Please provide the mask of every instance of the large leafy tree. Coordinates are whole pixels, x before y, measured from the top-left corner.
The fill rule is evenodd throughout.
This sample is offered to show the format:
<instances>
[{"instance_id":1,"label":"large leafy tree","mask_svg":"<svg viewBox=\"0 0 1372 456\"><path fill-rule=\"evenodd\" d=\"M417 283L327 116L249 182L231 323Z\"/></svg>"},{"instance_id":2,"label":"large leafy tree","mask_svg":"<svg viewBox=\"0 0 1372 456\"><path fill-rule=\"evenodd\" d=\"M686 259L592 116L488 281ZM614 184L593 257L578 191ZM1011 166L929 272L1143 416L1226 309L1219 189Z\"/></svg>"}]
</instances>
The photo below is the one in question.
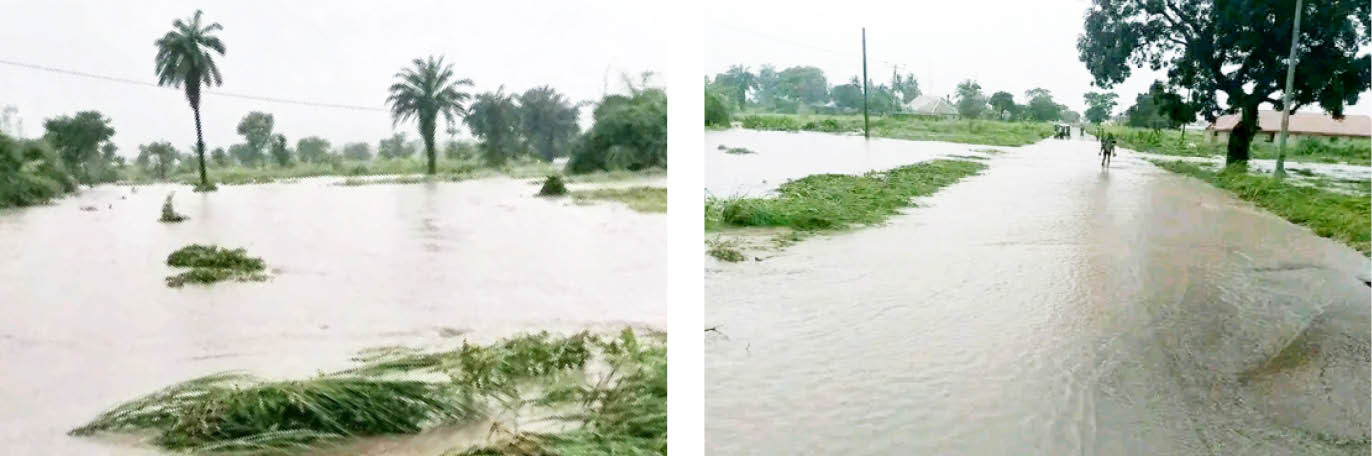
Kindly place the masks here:
<instances>
[{"instance_id":1,"label":"large leafy tree","mask_svg":"<svg viewBox=\"0 0 1372 456\"><path fill-rule=\"evenodd\" d=\"M520 111L512 96L504 93L503 87L495 92L486 92L477 96L471 106L470 111L464 120L472 134L481 140L481 147L486 161L493 165L501 165L510 159L523 154L523 143L520 138Z\"/></svg>"},{"instance_id":2,"label":"large leafy tree","mask_svg":"<svg viewBox=\"0 0 1372 456\"><path fill-rule=\"evenodd\" d=\"M989 102L990 106L996 111L997 117L1002 118L1014 109L1015 105L1013 95L1005 91L998 91L991 96Z\"/></svg>"},{"instance_id":3,"label":"large leafy tree","mask_svg":"<svg viewBox=\"0 0 1372 456\"><path fill-rule=\"evenodd\" d=\"M578 121L580 113L580 107L568 101L564 96L548 85L527 90L519 96L520 125L523 129L524 137L528 147L537 152L540 157L546 161L551 161L555 156L565 155L570 144L580 132Z\"/></svg>"},{"instance_id":4,"label":"large leafy tree","mask_svg":"<svg viewBox=\"0 0 1372 456\"><path fill-rule=\"evenodd\" d=\"M1265 102L1284 110L1280 94L1284 88L1295 9L1293 0L1095 0L1085 19L1084 31L1078 40L1079 57L1093 75L1096 85L1108 88L1129 78L1132 66L1167 70L1168 86L1192 89L1191 103L1211 122L1221 113L1240 113L1240 121L1229 137L1227 163L1247 162L1252 139L1258 129L1258 107ZM1372 77L1372 61L1367 54L1359 55L1359 49L1368 44L1372 21L1372 4L1364 0L1306 1L1303 6L1291 109L1317 104L1337 118L1342 118L1344 105L1357 103L1359 93L1368 90ZM1222 106L1218 94L1226 95Z\"/></svg>"},{"instance_id":5,"label":"large leafy tree","mask_svg":"<svg viewBox=\"0 0 1372 456\"><path fill-rule=\"evenodd\" d=\"M746 66L738 65L733 65L724 73L717 74L714 83L721 88L727 93L734 104L741 107L747 103L747 91L757 88L758 80L757 76L750 72Z\"/></svg>"},{"instance_id":6,"label":"large leafy tree","mask_svg":"<svg viewBox=\"0 0 1372 456\"><path fill-rule=\"evenodd\" d=\"M667 93L659 88L644 86L629 86L629 95L610 95L601 100L592 113L594 124L574 146L572 155L567 164L567 171L573 173L584 173L598 170L667 168Z\"/></svg>"},{"instance_id":7,"label":"large leafy tree","mask_svg":"<svg viewBox=\"0 0 1372 456\"><path fill-rule=\"evenodd\" d=\"M382 159L405 159L410 157L417 151L411 145L411 143L403 132L396 132L389 138L385 138L379 141L377 151L377 156Z\"/></svg>"},{"instance_id":8,"label":"large leafy tree","mask_svg":"<svg viewBox=\"0 0 1372 456\"><path fill-rule=\"evenodd\" d=\"M1107 120L1111 117L1113 111L1117 104L1118 95L1114 93L1105 93L1089 92L1084 95L1084 100L1088 107L1084 114L1088 122L1095 124L1099 124Z\"/></svg>"},{"instance_id":9,"label":"large leafy tree","mask_svg":"<svg viewBox=\"0 0 1372 456\"><path fill-rule=\"evenodd\" d=\"M46 131L44 138L58 153L67 169L72 171L78 182L86 184L95 183L93 172L94 168L104 168L99 149L100 145L110 139L115 133L108 118L95 111L82 111L73 116L61 116L46 120L43 125Z\"/></svg>"},{"instance_id":10,"label":"large leafy tree","mask_svg":"<svg viewBox=\"0 0 1372 456\"><path fill-rule=\"evenodd\" d=\"M848 83L834 86L830 91L831 96L836 106L846 109L861 109L864 102L861 83L859 79L855 76Z\"/></svg>"},{"instance_id":11,"label":"large leafy tree","mask_svg":"<svg viewBox=\"0 0 1372 456\"><path fill-rule=\"evenodd\" d=\"M456 79L451 64L444 64L442 57L437 58L430 56L426 60L414 59L411 67L398 72L395 77L398 81L389 88L390 95L387 100L391 110L394 124L417 118L420 136L424 143L428 161L428 174L436 174L435 134L437 117L441 114L449 125L455 124L458 119L466 114L465 102L471 98L470 94L459 90L460 86L473 86L471 79Z\"/></svg>"},{"instance_id":12,"label":"large leafy tree","mask_svg":"<svg viewBox=\"0 0 1372 456\"><path fill-rule=\"evenodd\" d=\"M342 155L344 159L358 161L371 161L372 155L369 144L364 142L357 142L344 145Z\"/></svg>"},{"instance_id":13,"label":"large leafy tree","mask_svg":"<svg viewBox=\"0 0 1372 456\"><path fill-rule=\"evenodd\" d=\"M264 162L274 137L274 115L253 110L243 117L237 127L237 133L243 136L251 151L246 157L238 157L243 164L249 166L255 166Z\"/></svg>"},{"instance_id":14,"label":"large leafy tree","mask_svg":"<svg viewBox=\"0 0 1372 456\"><path fill-rule=\"evenodd\" d=\"M322 163L327 161L330 151L331 146L328 140L315 136L311 136L298 140L296 148L296 154L299 161L306 163Z\"/></svg>"},{"instance_id":15,"label":"large leafy tree","mask_svg":"<svg viewBox=\"0 0 1372 456\"><path fill-rule=\"evenodd\" d=\"M276 164L281 167L290 167L292 159L292 154L287 145L287 139L284 135L276 134L271 142L271 157Z\"/></svg>"},{"instance_id":16,"label":"large leafy tree","mask_svg":"<svg viewBox=\"0 0 1372 456\"><path fill-rule=\"evenodd\" d=\"M816 67L804 66L786 68L779 74L776 90L779 97L795 104L814 105L821 105L829 101L828 84L823 71Z\"/></svg>"},{"instance_id":17,"label":"large leafy tree","mask_svg":"<svg viewBox=\"0 0 1372 456\"><path fill-rule=\"evenodd\" d=\"M206 173L204 144L200 116L201 85L211 86L222 85L222 76L213 58L213 52L225 55L225 45L213 33L223 29L219 23L203 25L201 21L203 12L198 9L189 21L175 20L171 31L155 42L157 49L155 61L159 85L167 85L184 88L186 97L194 113L197 138L197 151L199 162L200 190L213 190Z\"/></svg>"},{"instance_id":18,"label":"large leafy tree","mask_svg":"<svg viewBox=\"0 0 1372 456\"><path fill-rule=\"evenodd\" d=\"M163 141L138 146L140 151L135 163L146 172L160 179L165 179L171 170L176 167L180 154L170 142Z\"/></svg>"},{"instance_id":19,"label":"large leafy tree","mask_svg":"<svg viewBox=\"0 0 1372 456\"><path fill-rule=\"evenodd\" d=\"M1026 91L1025 95L1029 100L1027 104L1027 114L1032 120L1046 122L1057 121L1061 119L1061 114L1065 107L1055 102L1050 91L1042 88L1037 88Z\"/></svg>"},{"instance_id":20,"label":"large leafy tree","mask_svg":"<svg viewBox=\"0 0 1372 456\"><path fill-rule=\"evenodd\" d=\"M900 95L900 99L902 104L910 102L922 94L917 81L911 73L904 75L897 73L893 70L893 75L891 89L895 93Z\"/></svg>"},{"instance_id":21,"label":"large leafy tree","mask_svg":"<svg viewBox=\"0 0 1372 456\"><path fill-rule=\"evenodd\" d=\"M985 112L987 105L987 100L983 93L980 85L974 81L969 79L958 84L956 89L957 97L957 102L956 106L960 115L966 118L978 118Z\"/></svg>"}]
</instances>

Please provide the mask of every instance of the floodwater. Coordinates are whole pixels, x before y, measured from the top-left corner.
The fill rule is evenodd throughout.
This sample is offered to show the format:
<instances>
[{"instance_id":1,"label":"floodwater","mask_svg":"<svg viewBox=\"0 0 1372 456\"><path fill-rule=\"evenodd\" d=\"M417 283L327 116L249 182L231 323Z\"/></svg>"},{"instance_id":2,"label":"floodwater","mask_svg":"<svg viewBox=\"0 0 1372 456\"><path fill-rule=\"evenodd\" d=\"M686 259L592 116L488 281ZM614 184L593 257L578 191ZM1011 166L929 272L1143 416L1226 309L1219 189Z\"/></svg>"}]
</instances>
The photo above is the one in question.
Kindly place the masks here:
<instances>
[{"instance_id":1,"label":"floodwater","mask_svg":"<svg viewBox=\"0 0 1372 456\"><path fill-rule=\"evenodd\" d=\"M706 332L705 424L707 454L1224 455L1368 454L1369 404L1369 260L1355 251L1277 218L1208 185L1159 169L1128 152L1116 158L1110 170L1099 169L1095 142L1050 140L991 158L988 171L947 188L886 225L808 239L763 262L725 263L707 258L705 323L719 332Z\"/></svg>"},{"instance_id":2,"label":"floodwater","mask_svg":"<svg viewBox=\"0 0 1372 456\"><path fill-rule=\"evenodd\" d=\"M288 184L224 186L215 194L194 194L185 186L101 186L47 206L0 211L0 333L0 446L6 454L158 454L149 448L65 436L108 407L182 380L224 370L239 370L266 377L300 377L345 366L355 351L375 346L451 347L466 339L481 343L529 331L615 330L627 326L666 329L666 217L635 212L614 201L583 206L566 199L539 199L531 181L496 178L453 183L335 186L337 179L319 178ZM192 242L244 248L265 260L274 275L268 282L167 288L162 279L174 272L164 261L169 252ZM163 198L174 189L176 210L191 218L180 224L157 223ZM385 454L435 454L442 452L391 442Z\"/></svg>"},{"instance_id":3,"label":"floodwater","mask_svg":"<svg viewBox=\"0 0 1372 456\"><path fill-rule=\"evenodd\" d=\"M1288 161L1285 165L1289 178L1298 182L1309 177L1322 177L1340 180L1345 184L1354 184L1331 186L1335 190L1342 190L1350 193L1366 191L1358 188L1360 182L1364 189L1368 181L1372 181L1372 166L1308 162L1296 162ZM1174 156L1135 152L1138 156L1152 159L1169 161L1180 160L1200 164L1207 164L1213 167L1222 167L1225 162L1224 157L1196 157ZM1275 168L1276 160L1266 159L1251 159L1247 165L1250 172L1272 173Z\"/></svg>"},{"instance_id":4,"label":"floodwater","mask_svg":"<svg viewBox=\"0 0 1372 456\"><path fill-rule=\"evenodd\" d=\"M880 138L865 140L859 135L841 135L812 132L780 132L739 129L720 131L705 131L705 189L707 195L718 197L765 195L786 181L820 173L860 174L875 170L884 170L942 157L951 154L968 154L967 145L938 142L917 142ZM718 148L722 145L732 148L742 147L751 150L754 154L729 154ZM999 149L989 145L980 149Z\"/></svg>"}]
</instances>

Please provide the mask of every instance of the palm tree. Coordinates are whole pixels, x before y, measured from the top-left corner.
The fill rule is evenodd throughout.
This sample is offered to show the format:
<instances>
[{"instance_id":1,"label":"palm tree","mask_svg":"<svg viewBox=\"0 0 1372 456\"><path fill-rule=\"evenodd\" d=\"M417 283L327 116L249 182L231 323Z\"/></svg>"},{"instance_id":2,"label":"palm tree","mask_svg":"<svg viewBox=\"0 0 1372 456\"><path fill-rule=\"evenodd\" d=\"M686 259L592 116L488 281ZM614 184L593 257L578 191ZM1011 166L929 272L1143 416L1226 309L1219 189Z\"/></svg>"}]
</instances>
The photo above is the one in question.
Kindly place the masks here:
<instances>
[{"instance_id":1,"label":"palm tree","mask_svg":"<svg viewBox=\"0 0 1372 456\"><path fill-rule=\"evenodd\" d=\"M436 174L436 155L434 138L437 114L442 113L450 125L454 124L457 118L467 114L463 103L471 98L471 94L457 90L459 86L473 86L471 79L454 80L452 65L445 65L442 58L430 57L426 60L414 59L412 68L406 68L394 76L400 81L390 87L387 102L393 115L393 125L417 116L419 123L419 132L425 144L428 161L428 174Z\"/></svg>"},{"instance_id":2,"label":"palm tree","mask_svg":"<svg viewBox=\"0 0 1372 456\"><path fill-rule=\"evenodd\" d=\"M156 57L156 73L162 86L184 87L187 99L194 113L197 138L196 148L199 158L200 190L213 190L206 175L205 155L199 108L202 83L208 86L222 85L222 76L213 59L212 51L224 56L225 48L222 42L212 33L223 29L217 22L202 27L201 21L202 11L197 10L189 23L177 18L173 23L173 29L155 43L158 50Z\"/></svg>"}]
</instances>

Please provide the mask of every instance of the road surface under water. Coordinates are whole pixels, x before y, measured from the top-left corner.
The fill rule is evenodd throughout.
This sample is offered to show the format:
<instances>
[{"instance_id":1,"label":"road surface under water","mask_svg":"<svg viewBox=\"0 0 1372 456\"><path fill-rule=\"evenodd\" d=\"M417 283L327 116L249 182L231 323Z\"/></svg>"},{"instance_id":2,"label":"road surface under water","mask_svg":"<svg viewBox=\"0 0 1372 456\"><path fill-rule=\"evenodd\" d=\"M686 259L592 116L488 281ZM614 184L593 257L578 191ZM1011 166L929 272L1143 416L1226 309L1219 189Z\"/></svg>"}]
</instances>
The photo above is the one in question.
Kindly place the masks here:
<instances>
[{"instance_id":1,"label":"road surface under water","mask_svg":"<svg viewBox=\"0 0 1372 456\"><path fill-rule=\"evenodd\" d=\"M841 135L811 132L784 132L732 129L723 131L706 131L705 136L705 189L707 195L718 197L741 196L763 196L788 180L819 173L861 174L873 170L884 170L954 154L967 154L967 145L938 142L922 142L919 148L908 147L909 141L880 138L865 139L859 135ZM749 149L752 154L728 154L720 146ZM999 149L990 145L980 149Z\"/></svg>"},{"instance_id":2,"label":"road surface under water","mask_svg":"<svg viewBox=\"0 0 1372 456\"><path fill-rule=\"evenodd\" d=\"M1369 296L1366 257L1198 181L1164 171L1126 152L1107 170L1099 169L1095 142L1050 140L991 158L988 171L947 188L886 225L806 240L765 261L730 264L707 259L705 321L719 332L706 332L706 446L708 454L895 454L1028 455L1367 454L1369 419Z\"/></svg>"},{"instance_id":3,"label":"road surface under water","mask_svg":"<svg viewBox=\"0 0 1372 456\"><path fill-rule=\"evenodd\" d=\"M158 454L149 447L111 444L108 439L71 438L64 434L111 406L183 380L223 370L239 370L266 377L301 377L345 366L356 350L378 346L453 347L466 338L481 343L527 331L616 330L625 326L666 328L666 218L661 214L642 214L613 201L583 206L569 200L533 197L539 187L525 180L498 178L453 183L335 186L336 179L307 179L291 184L224 186L213 194L194 194L185 186L101 186L47 206L0 211L0 345L0 454ZM162 279L175 271L164 263L168 253L192 242L243 248L264 259L274 274L268 282L167 288ZM157 223L163 198L174 189L176 210L191 218L179 224ZM438 454L442 451L391 439L384 454ZM451 441L451 436L429 436L426 441Z\"/></svg>"}]
</instances>

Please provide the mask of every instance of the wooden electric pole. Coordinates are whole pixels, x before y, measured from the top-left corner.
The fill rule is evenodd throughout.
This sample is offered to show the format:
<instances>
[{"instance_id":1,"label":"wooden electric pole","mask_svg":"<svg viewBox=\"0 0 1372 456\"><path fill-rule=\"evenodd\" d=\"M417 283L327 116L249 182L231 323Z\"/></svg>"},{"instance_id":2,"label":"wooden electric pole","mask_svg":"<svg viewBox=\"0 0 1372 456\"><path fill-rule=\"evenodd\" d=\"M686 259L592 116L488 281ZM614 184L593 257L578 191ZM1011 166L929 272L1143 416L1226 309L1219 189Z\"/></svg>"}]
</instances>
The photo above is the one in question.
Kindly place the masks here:
<instances>
[{"instance_id":1,"label":"wooden electric pole","mask_svg":"<svg viewBox=\"0 0 1372 456\"><path fill-rule=\"evenodd\" d=\"M863 104L864 126L864 137L869 139L870 133L868 107L868 86L867 65L866 50L865 27L862 30L862 42L863 64L863 95L864 99Z\"/></svg>"}]
</instances>

